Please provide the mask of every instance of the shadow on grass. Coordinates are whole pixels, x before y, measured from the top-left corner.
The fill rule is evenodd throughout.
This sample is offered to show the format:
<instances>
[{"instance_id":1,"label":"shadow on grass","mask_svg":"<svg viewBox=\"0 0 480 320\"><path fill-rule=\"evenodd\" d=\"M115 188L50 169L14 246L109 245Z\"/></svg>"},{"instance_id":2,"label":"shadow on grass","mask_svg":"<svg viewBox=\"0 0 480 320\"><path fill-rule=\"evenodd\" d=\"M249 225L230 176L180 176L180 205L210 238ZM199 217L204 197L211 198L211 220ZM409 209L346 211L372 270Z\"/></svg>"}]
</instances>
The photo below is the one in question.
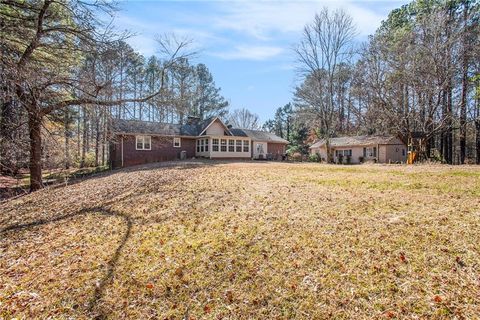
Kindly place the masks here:
<instances>
[{"instance_id":1,"label":"shadow on grass","mask_svg":"<svg viewBox=\"0 0 480 320\"><path fill-rule=\"evenodd\" d=\"M28 223L8 226L0 230L0 235L11 232L25 230L31 228L61 221L75 217L91 214L99 214L108 217L119 217L123 219L126 225L126 229L123 234L122 238L119 245L110 259L107 264L107 268L104 275L101 279L99 283L95 288L94 292L87 305L87 312L91 313L95 319L103 319L107 317L101 310L95 311L96 306L103 296L106 286L112 281L119 258L124 247L131 235L132 220L129 216L101 207L95 207L80 210L80 211L48 219L41 219Z\"/></svg>"}]
</instances>

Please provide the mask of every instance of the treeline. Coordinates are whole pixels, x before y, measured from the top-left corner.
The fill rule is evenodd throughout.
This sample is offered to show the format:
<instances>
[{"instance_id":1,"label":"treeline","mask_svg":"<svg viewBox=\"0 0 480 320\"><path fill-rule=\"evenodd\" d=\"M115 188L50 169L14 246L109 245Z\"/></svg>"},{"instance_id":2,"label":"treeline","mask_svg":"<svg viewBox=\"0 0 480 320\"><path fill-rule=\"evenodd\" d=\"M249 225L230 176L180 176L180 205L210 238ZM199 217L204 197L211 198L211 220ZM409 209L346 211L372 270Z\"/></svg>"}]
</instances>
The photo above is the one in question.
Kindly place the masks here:
<instances>
[{"instance_id":1,"label":"treeline","mask_svg":"<svg viewBox=\"0 0 480 320\"><path fill-rule=\"evenodd\" d=\"M138 119L147 121L182 122L188 114L203 117L225 114L228 104L216 86L207 67L202 64L193 65L188 61L194 53L190 50L189 41L171 36L157 37L159 55L146 58L133 50L125 41L129 34L120 34L111 28L111 23L98 18L113 16L116 9L112 2L104 1L88 2L72 0L60 0L24 1L11 0L0 2L0 48L1 52L0 77L0 171L4 174L14 174L23 168L29 167L31 191L42 187L42 167L96 166L107 164L109 129L112 118Z\"/></svg>"},{"instance_id":2,"label":"treeline","mask_svg":"<svg viewBox=\"0 0 480 320\"><path fill-rule=\"evenodd\" d=\"M303 79L296 89L293 108L279 108L274 119L266 123L266 128L290 139L295 150L305 148L305 142L321 138L328 140L334 136L360 134L396 134L406 142L413 137L418 143L418 151L422 159L433 159L451 164L473 162L480 163L480 29L479 25L480 7L478 0L417 0L392 11L374 35L370 36L368 41L359 47L354 42L356 31L351 18L345 12L324 10L315 16L315 20L305 27L303 38L296 49L299 66L299 72ZM298 144L298 135L305 139Z\"/></svg>"}]
</instances>

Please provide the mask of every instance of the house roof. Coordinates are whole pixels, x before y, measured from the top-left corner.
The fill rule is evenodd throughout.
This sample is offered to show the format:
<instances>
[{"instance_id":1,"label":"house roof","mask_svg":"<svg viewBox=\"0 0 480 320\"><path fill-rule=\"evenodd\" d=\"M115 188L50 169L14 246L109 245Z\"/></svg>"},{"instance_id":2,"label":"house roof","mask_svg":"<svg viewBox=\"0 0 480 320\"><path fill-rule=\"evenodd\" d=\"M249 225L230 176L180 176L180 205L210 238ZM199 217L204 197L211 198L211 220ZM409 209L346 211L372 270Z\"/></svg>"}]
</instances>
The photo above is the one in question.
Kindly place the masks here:
<instances>
[{"instance_id":1,"label":"house roof","mask_svg":"<svg viewBox=\"0 0 480 320\"><path fill-rule=\"evenodd\" d=\"M236 136L243 136L250 137L252 140L257 141L267 142L282 143L286 144L290 143L286 140L272 133L264 131L257 130L243 129L231 129L231 132Z\"/></svg>"},{"instance_id":2,"label":"house roof","mask_svg":"<svg viewBox=\"0 0 480 320\"><path fill-rule=\"evenodd\" d=\"M165 135L168 136L190 136L195 137L200 136L211 123L217 120L222 121L216 117L212 117L196 123L180 125L181 124L174 124L133 120L114 119L112 122L112 128L114 133L135 134ZM275 134L263 131L234 128L229 128L225 126L226 130L230 132L233 136L248 137L255 141L282 143L288 144L288 141L277 136Z\"/></svg>"},{"instance_id":3,"label":"house roof","mask_svg":"<svg viewBox=\"0 0 480 320\"><path fill-rule=\"evenodd\" d=\"M181 124L162 123L139 120L132 120L114 119L112 122L112 128L115 133L126 133L145 134L174 136L195 136L199 135L203 128L210 124L215 119L209 118L197 123L179 125Z\"/></svg>"},{"instance_id":4,"label":"house roof","mask_svg":"<svg viewBox=\"0 0 480 320\"><path fill-rule=\"evenodd\" d=\"M371 136L365 135L363 136L351 136L331 138L330 141L330 146L334 147L355 146L360 146L378 144L390 144L393 140L398 139L394 136ZM325 146L325 138L314 143L310 148L317 148Z\"/></svg>"}]
</instances>

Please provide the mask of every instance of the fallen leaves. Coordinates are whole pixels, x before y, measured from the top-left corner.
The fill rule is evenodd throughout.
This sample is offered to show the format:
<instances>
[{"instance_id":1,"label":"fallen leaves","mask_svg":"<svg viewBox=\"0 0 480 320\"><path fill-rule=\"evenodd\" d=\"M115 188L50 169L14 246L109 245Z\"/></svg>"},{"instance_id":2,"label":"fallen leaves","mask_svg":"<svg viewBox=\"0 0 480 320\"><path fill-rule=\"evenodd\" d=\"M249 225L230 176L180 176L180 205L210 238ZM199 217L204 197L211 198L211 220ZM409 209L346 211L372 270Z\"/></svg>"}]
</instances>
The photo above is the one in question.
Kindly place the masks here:
<instances>
[{"instance_id":1,"label":"fallen leaves","mask_svg":"<svg viewBox=\"0 0 480 320\"><path fill-rule=\"evenodd\" d=\"M444 315L472 318L480 312L480 306L474 303L478 289L480 228L479 201L475 196L480 187L475 168L461 168L466 174L444 177L444 167L416 166L333 166L312 164L260 163L218 163L171 168L152 165L120 171L63 188L41 191L1 205L0 227L58 217L87 207L108 207L132 217L132 230L114 265L109 264L126 228L121 219L91 214L0 235L0 318L90 318L86 306L96 290L103 292L94 311L99 314L106 309L110 318L150 318L181 319L188 308L188 319L198 318L368 318L374 315L383 318L435 318ZM112 269L112 281L104 283L101 278ZM24 292L36 292L35 298Z\"/></svg>"}]
</instances>

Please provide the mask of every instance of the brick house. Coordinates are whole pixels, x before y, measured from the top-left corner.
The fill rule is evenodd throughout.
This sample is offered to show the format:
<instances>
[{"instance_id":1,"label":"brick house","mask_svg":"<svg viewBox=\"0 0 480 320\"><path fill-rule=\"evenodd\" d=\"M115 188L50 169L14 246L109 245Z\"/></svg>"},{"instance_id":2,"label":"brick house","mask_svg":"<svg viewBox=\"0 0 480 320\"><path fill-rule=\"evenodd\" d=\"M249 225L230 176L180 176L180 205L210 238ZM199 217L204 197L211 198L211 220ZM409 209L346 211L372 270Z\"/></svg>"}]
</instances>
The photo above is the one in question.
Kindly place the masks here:
<instances>
[{"instance_id":1,"label":"brick house","mask_svg":"<svg viewBox=\"0 0 480 320\"><path fill-rule=\"evenodd\" d=\"M212 118L201 121L197 118L189 117L186 124L171 124L132 120L113 120L112 127L112 140L110 144L110 159L112 168L117 168L153 162L167 161L185 158L232 159L279 159L285 154L288 141L268 132L263 131L232 128L226 125L217 117Z\"/></svg>"}]
</instances>

